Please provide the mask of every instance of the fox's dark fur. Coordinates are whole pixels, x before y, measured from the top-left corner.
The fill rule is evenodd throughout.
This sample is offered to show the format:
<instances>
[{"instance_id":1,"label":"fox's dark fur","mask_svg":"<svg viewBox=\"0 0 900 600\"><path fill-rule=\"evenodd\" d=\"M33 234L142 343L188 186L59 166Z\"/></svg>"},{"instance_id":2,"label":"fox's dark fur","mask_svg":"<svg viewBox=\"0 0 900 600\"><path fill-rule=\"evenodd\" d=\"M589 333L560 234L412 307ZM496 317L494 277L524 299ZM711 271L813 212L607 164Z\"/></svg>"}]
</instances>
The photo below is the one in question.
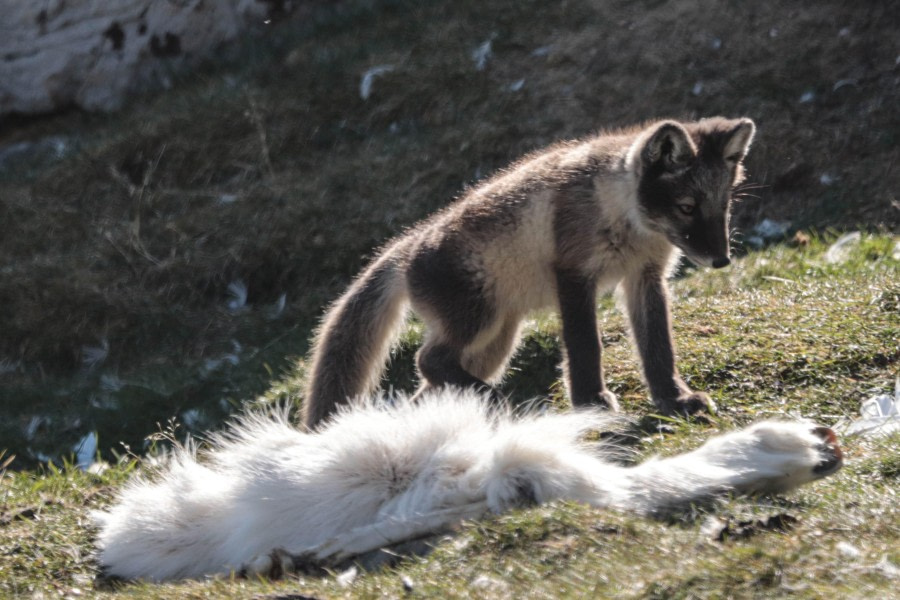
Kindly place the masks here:
<instances>
[{"instance_id":1,"label":"fox's dark fur","mask_svg":"<svg viewBox=\"0 0 900 600\"><path fill-rule=\"evenodd\" d=\"M405 316L408 303L424 321L428 332L416 359L424 389L446 385L486 387L500 377L517 342L521 320L532 310L554 306L561 312L569 396L574 405L600 404L616 411L617 399L605 386L601 364L601 346L596 320L596 293L620 286L651 395L659 412L689 414L713 408L708 395L690 390L680 377L675 364L665 279L680 250L698 264L720 268L729 264L729 208L733 187L743 179L741 162L756 130L751 120L714 118L693 122L662 121L630 130L599 135L581 142L560 144L528 157L469 192L460 199L390 243L327 312L315 342L305 402L305 423L313 428L347 400L369 392L378 382L395 333Z\"/></svg>"}]
</instances>

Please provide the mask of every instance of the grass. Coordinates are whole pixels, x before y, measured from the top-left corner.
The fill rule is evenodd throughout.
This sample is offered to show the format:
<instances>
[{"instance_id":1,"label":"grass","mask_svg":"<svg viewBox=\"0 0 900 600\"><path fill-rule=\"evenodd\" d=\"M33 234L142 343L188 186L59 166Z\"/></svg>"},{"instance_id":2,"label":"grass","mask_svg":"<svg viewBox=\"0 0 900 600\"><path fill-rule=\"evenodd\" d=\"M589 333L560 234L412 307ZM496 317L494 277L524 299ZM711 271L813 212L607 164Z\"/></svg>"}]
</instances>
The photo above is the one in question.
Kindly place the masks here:
<instances>
[{"instance_id":1,"label":"grass","mask_svg":"<svg viewBox=\"0 0 900 600\"><path fill-rule=\"evenodd\" d=\"M676 340L682 373L693 387L710 392L721 410L710 426L672 423L669 435L641 429L635 447L641 456L693 448L710 434L762 418L804 416L828 424L856 414L860 400L893 389L900 350L900 267L896 258L900 213L896 207L900 90L895 79L897 3L875 3L863 10L840 2L564 2L351 0L314 5L259 37L234 44L207 66L175 77L173 90L135 100L117 115L71 113L0 127L0 144L33 140L62 141L62 152L48 152L46 143L0 167L0 450L0 597L89 595L145 598L271 598L291 593L330 597L399 596L408 577L414 596L607 596L660 598L797 596L888 597L896 583L898 516L896 507L897 441L845 440L849 464L840 474L783 500L725 502L714 514L740 521L787 513L800 520L787 534L760 529L750 538L710 543L701 519L662 523L562 504L469 524L428 557L342 585L332 578L282 582L226 581L95 589L88 510L105 505L152 445L147 436L177 420L178 434L201 435L248 402L299 401L309 336L321 312L379 245L519 155L555 141L661 116L751 115L760 127L747 163L756 196L736 205L734 223L747 239L762 218L789 221L788 236L801 229L811 239L804 245L778 244L750 253L722 272L686 270L673 285ZM558 319L537 314L512 364L504 390L522 402L538 396L564 407L558 376ZM622 317L607 298L600 305L607 377L625 410L646 425L651 410ZM396 351L385 382L397 390L414 386L412 360L422 329L413 322ZM110 468L100 475L71 467L73 448L92 431ZM825 250L843 232L857 229L864 235L843 263L825 261ZM360 78L371 66L395 65L376 79L368 100L359 98ZM489 40L493 53L480 71L471 52ZM841 541L860 551L852 559Z\"/></svg>"},{"instance_id":2,"label":"grass","mask_svg":"<svg viewBox=\"0 0 900 600\"><path fill-rule=\"evenodd\" d=\"M783 498L727 499L713 509L663 522L566 503L553 504L465 524L457 533L440 540L432 554L377 572L348 577L306 577L275 582L227 579L162 585L133 583L114 588L95 586L89 510L106 505L141 461L126 455L101 474L88 474L70 465L25 472L5 471L0 484L0 596L45 595L153 598L276 598L296 594L312 597L577 597L663 598L888 597L894 593L900 556L900 513L896 501L898 470L896 435L888 439L844 438L847 466L836 475ZM874 393L889 393L900 370L900 306L896 303L900 262L892 256L898 240L892 236L866 235L843 262L831 265L823 258L832 236L816 237L804 247L776 246L745 256L726 271L693 271L673 283L675 331L682 369L693 386L711 392L721 410L709 426L674 421L670 434L641 429L634 446L639 456L668 454L695 447L710 435L763 418L807 417L828 425L857 413L859 402ZM619 313L608 303L599 312L605 330L607 375L629 413L640 416L651 411ZM536 319L516 363L524 373L534 364L538 373L556 356L556 320L549 316ZM264 399L296 396L302 377L302 368L273 387ZM796 518L784 531L765 528L759 521ZM744 523L743 536L718 538L722 529ZM414 345L418 336L415 324L400 345Z\"/></svg>"},{"instance_id":3,"label":"grass","mask_svg":"<svg viewBox=\"0 0 900 600\"><path fill-rule=\"evenodd\" d=\"M0 126L0 143L52 138L62 143L59 154L36 151L0 166L0 414L0 445L17 454L16 468L33 467L41 457L62 457L90 431L97 431L104 451L122 441L138 450L144 437L172 416L196 424L195 432L218 423L243 401L262 394L306 353L309 333L322 311L381 243L445 204L464 189L527 152L556 141L661 116L749 115L758 121L759 135L747 160L755 195L736 206L734 224L748 236L762 218L793 222L789 232L812 227L897 232L897 136L894 38L898 7L880 2L860 12L840 1L753 4L703 0L687 2L542 2L351 0L310 6L257 37L227 47L215 61L190 74L173 74L173 90L136 100L115 115L63 114L19 126ZM538 373L520 369L517 388L542 391L556 361L547 361ZM395 68L375 78L369 99L359 97L361 75L379 64ZM471 54L489 40L492 53L480 71ZM246 305L237 308L231 290L239 283L247 290Z\"/></svg>"}]
</instances>

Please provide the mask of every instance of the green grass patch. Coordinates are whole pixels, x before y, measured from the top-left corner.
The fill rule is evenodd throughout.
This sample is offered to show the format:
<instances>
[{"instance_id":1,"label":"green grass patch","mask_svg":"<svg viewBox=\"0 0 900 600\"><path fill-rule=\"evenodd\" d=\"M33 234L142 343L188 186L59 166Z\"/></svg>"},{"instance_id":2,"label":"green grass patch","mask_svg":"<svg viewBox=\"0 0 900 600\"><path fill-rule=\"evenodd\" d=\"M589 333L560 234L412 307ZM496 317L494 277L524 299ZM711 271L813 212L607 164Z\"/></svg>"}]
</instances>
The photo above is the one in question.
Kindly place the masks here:
<instances>
[{"instance_id":1,"label":"green grass patch","mask_svg":"<svg viewBox=\"0 0 900 600\"><path fill-rule=\"evenodd\" d=\"M543 597L697 598L742 597L889 597L896 585L896 569L900 562L900 515L895 496L898 469L896 436L881 439L847 438L841 441L848 459L843 471L783 498L737 499L662 522L562 502L464 524L458 532L438 540L433 554L373 573L361 573L349 583L335 576L294 578L277 582L224 579L163 585L133 583L111 588L94 582L90 509L103 507L139 464L128 455L98 476L82 472L70 465L25 472L4 472L0 485L0 595L60 594L147 598L274 598L292 593L316 597ZM896 341L900 332L900 314L881 300L895 288L900 264L891 254L895 240L889 236L865 236L841 264L826 263L824 257L831 238L827 236L802 249L778 246L739 259L728 272L697 271L673 283L674 325L682 369L694 387L711 392L721 410L710 426L675 421L669 434L637 429L631 444L636 458L680 452L698 446L707 436L762 418L803 416L828 425L856 414L860 401L873 394L891 392L900 362ZM558 357L557 319L547 316L533 320L512 366L539 379L534 385L511 373L509 391L522 400L559 388L553 365ZM652 412L620 314L606 302L599 313L605 329L607 371L613 388L620 394L629 413L639 416ZM421 338L421 327L414 323L402 338L392 371L398 386L410 385L412 353ZM709 528L710 516L724 523L749 523L788 518L791 524L785 531L750 525L741 536L720 539ZM298 399L303 376L302 366L271 387L264 400Z\"/></svg>"}]
</instances>

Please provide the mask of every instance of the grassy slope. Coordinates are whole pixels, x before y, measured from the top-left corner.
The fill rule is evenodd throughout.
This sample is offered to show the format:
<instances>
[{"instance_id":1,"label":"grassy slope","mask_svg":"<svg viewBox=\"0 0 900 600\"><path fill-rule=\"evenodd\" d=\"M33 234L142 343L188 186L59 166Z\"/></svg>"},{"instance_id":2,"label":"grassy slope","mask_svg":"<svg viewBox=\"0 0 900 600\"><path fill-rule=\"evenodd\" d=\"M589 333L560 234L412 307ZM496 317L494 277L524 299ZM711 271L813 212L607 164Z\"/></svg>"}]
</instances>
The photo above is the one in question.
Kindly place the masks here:
<instances>
[{"instance_id":1,"label":"grassy slope","mask_svg":"<svg viewBox=\"0 0 900 600\"><path fill-rule=\"evenodd\" d=\"M142 438L175 414L203 431L245 399L262 393L304 353L311 325L378 244L445 203L467 185L529 151L559 140L659 116L751 115L761 128L748 162L752 183L764 186L736 208L735 224L745 231L764 217L792 221L795 229L813 226L896 231L900 220L895 201L900 130L895 108L900 102L893 41L900 12L896 2L871 2L857 8L837 0L782 3L691 1L435 2L350 0L307 9L298 21L284 23L264 37L227 50L227 61L182 78L176 88L112 116L63 115L21 130L0 130L3 142L43 134L64 135L69 149L60 161L18 160L0 168L0 414L0 445L18 454L17 465L26 467L38 453L57 457L89 431L97 429L104 451L123 441L138 449ZM376 78L368 101L359 99L360 76L369 68L387 63L395 69ZM229 311L228 285L237 280L248 286L248 308ZM478 71L471 52L489 40L493 53ZM107 347L105 360L88 365L93 349ZM279 318L271 317L282 294L288 302Z\"/></svg>"},{"instance_id":2,"label":"grassy slope","mask_svg":"<svg viewBox=\"0 0 900 600\"><path fill-rule=\"evenodd\" d=\"M758 530L748 538L715 542L702 530L703 516L667 524L568 504L539 507L464 526L456 536L443 541L432 555L377 574L361 575L346 588L333 577L270 582L240 581L192 582L166 586L128 585L116 590L92 590L91 534L85 508L102 507L135 464L129 459L98 477L74 469L4 475L0 507L0 595L69 592L74 588L101 596L147 598L251 598L296 593L320 597L395 597L403 594L403 579L412 582L414 597L628 597L659 598L716 597L887 598L897 586L889 570L900 565L900 513L895 498L900 466L896 450L900 437L878 441L850 438L842 440L848 457L846 469L787 498L727 501L712 512L721 519L747 520L787 514L800 520L788 533ZM709 435L764 417L804 416L831 425L841 416L852 416L861 398L891 389L900 356L900 261L891 257L897 242L888 236L866 237L845 262L833 266L822 259L826 245L816 239L806 248L775 247L739 260L728 272L696 272L674 283L675 331L685 373L696 388L710 390L722 409L710 427L675 422L671 434L642 433L635 445L640 454L670 453L696 446ZM645 414L648 408L628 343L617 334L623 327L621 316L610 306L600 312L607 336L609 378L631 413ZM553 319L543 319L531 338L542 339L557 328ZM840 544L851 544L860 554L851 558ZM297 382L285 381L281 392L288 392Z\"/></svg>"},{"instance_id":3,"label":"grassy slope","mask_svg":"<svg viewBox=\"0 0 900 600\"><path fill-rule=\"evenodd\" d=\"M753 3L713 2L501 3L479 2L349 2L310 9L301 25L285 24L266 39L238 47L227 63L186 78L174 90L110 117L67 114L0 137L66 134L72 150L60 161L25 160L0 169L0 257L0 445L18 454L14 467L28 467L31 451L58 455L89 430L97 430L106 457L123 440L139 451L142 438L172 416L197 408L199 431L250 397L297 397L303 367L294 368L317 315L378 244L519 154L558 140L659 115L749 114L762 126L749 163L752 180L766 186L738 207L735 223L745 229L764 217L792 220L795 228L862 228L873 232L843 265L825 264L821 240L801 250L779 245L749 256L723 272L695 272L675 283L676 333L683 372L694 386L712 393L722 411L712 427L676 425L673 435L643 435L640 453L672 452L694 446L711 433L763 417L801 414L829 424L855 412L860 399L891 389L898 370L900 267L891 256L900 215L890 204L897 188L898 91L894 44L899 7L886 1L851 7L842 2ZM880 443L846 440L850 465L838 475L782 502L727 504L718 515L791 513L801 520L795 531L715 544L703 540L697 523L669 525L566 505L527 511L470 526L428 559L341 587L332 579L276 583L226 582L124 587L118 595L163 598L240 597L301 591L324 596L398 596L404 573L422 595L707 597L783 595L885 597L893 585L878 562L900 563L900 522L894 494L898 469L895 439ZM6 472L0 482L0 597L92 590L90 531L85 509L104 505L134 465L125 461L99 477L68 469ZM525 342L506 386L522 399L551 389L558 357L555 318L543 316ZM630 414L645 415L649 409L621 317L608 301L601 308L609 381ZM410 386L410 359L418 333L412 328L391 367L391 384ZM365 103L357 96L360 73L378 64L394 64ZM238 278L249 286L249 309L228 311L227 285ZM109 356L94 368L84 367L85 348L106 340ZM490 38L494 52L484 71L475 70L470 52ZM842 540L860 549L862 556L850 560L835 547ZM287 310L274 320L270 309L286 293ZM235 353L240 365L212 362ZM41 416L32 438L24 433Z\"/></svg>"}]
</instances>

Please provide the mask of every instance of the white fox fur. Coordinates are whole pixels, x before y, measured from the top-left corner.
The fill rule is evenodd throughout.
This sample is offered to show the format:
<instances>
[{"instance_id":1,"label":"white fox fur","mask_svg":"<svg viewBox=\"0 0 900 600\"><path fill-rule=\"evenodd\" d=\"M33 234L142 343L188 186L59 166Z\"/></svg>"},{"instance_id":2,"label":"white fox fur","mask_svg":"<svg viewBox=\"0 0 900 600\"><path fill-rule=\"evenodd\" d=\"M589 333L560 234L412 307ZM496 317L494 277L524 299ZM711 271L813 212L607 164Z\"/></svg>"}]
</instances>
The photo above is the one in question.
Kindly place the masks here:
<instances>
[{"instance_id":1,"label":"white fox fur","mask_svg":"<svg viewBox=\"0 0 900 600\"><path fill-rule=\"evenodd\" d=\"M358 402L341 410L326 426L308 434L293 427L286 412L248 415L213 440L210 449L199 453L183 447L175 452L156 475L140 476L129 482L107 512L96 513L100 562L108 575L157 581L239 571L268 574L276 562L287 563L301 555L316 561L334 561L440 530L464 519L502 512L513 506L562 498L615 509L649 514L708 499L715 494L784 491L831 473L841 465L840 451L831 432L802 423L766 422L714 438L696 450L670 458L652 459L632 468L615 465L582 439L586 432L610 426L608 415L594 411L518 416L489 408L487 400L473 392L445 390L413 402Z\"/></svg>"}]
</instances>

